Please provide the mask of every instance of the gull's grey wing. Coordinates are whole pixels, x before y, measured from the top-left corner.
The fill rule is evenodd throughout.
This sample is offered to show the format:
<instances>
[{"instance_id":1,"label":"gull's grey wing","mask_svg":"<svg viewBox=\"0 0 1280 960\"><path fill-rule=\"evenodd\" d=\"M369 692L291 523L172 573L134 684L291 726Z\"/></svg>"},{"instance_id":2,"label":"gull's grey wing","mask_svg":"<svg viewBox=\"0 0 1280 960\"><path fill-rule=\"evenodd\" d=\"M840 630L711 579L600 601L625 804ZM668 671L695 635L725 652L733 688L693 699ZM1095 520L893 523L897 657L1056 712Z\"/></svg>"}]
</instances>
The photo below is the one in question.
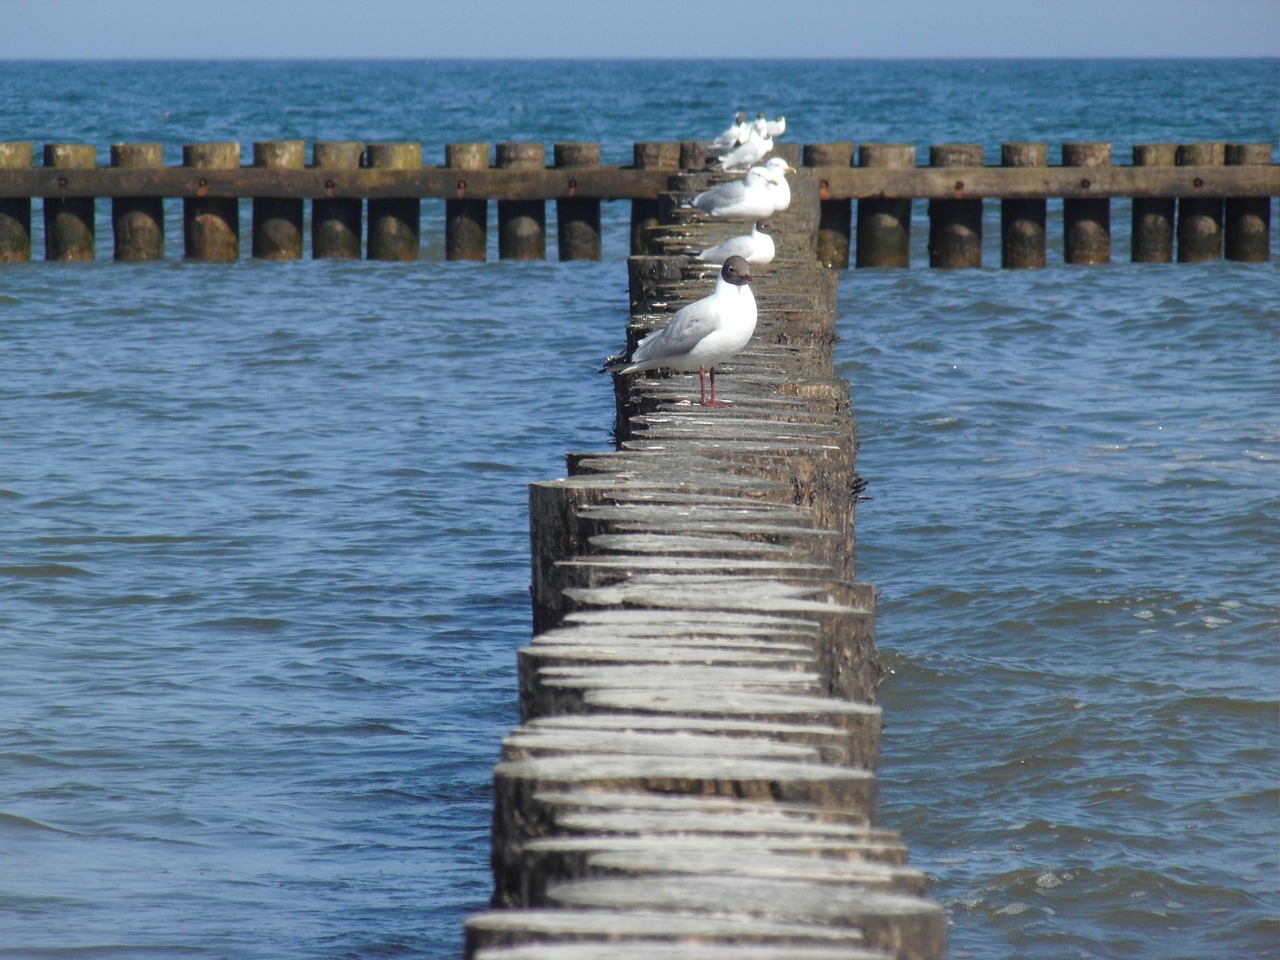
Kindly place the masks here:
<instances>
[{"instance_id":1,"label":"gull's grey wing","mask_svg":"<svg viewBox=\"0 0 1280 960\"><path fill-rule=\"evenodd\" d=\"M721 184L706 191L694 199L693 205L705 211L742 201L746 194L746 186L744 180L739 180Z\"/></svg>"},{"instance_id":2,"label":"gull's grey wing","mask_svg":"<svg viewBox=\"0 0 1280 960\"><path fill-rule=\"evenodd\" d=\"M731 256L736 255L749 259L750 254L754 251L754 244L751 235L743 235L731 238L705 250L699 255L699 259L707 259L709 255L718 262L722 263Z\"/></svg>"},{"instance_id":3,"label":"gull's grey wing","mask_svg":"<svg viewBox=\"0 0 1280 960\"><path fill-rule=\"evenodd\" d=\"M686 354L719 325L719 311L711 304L704 300L689 304L682 308L663 329L652 334L639 344L632 357L632 362L654 361Z\"/></svg>"}]
</instances>

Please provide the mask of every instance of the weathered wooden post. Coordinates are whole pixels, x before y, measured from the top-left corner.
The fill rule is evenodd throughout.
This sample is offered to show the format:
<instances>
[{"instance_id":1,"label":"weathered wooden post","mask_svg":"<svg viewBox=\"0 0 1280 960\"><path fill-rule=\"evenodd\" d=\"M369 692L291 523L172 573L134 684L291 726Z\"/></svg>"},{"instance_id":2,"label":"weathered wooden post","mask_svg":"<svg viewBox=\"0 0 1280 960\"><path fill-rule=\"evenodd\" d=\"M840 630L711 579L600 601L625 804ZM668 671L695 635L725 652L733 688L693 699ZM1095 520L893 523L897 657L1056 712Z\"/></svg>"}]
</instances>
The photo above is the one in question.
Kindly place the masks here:
<instances>
[{"instance_id":1,"label":"weathered wooden post","mask_svg":"<svg viewBox=\"0 0 1280 960\"><path fill-rule=\"evenodd\" d=\"M801 164L803 154L802 145L795 142L776 142L770 153L766 155L765 161L777 157L785 160L790 166L798 168Z\"/></svg>"},{"instance_id":2,"label":"weathered wooden post","mask_svg":"<svg viewBox=\"0 0 1280 960\"><path fill-rule=\"evenodd\" d=\"M1232 260L1247 262L1263 262L1270 259L1270 237L1271 197L1228 197L1224 203L1225 258ZM1226 145L1225 158L1227 166L1264 165L1271 163L1271 143L1230 143Z\"/></svg>"},{"instance_id":3,"label":"weathered wooden post","mask_svg":"<svg viewBox=\"0 0 1280 960\"><path fill-rule=\"evenodd\" d=\"M983 202L981 198L967 199L931 199L928 205L930 228L928 247L931 267L953 268L980 267L982 262L983 218ZM984 163L982 144L939 144L930 146L930 167L982 167ZM959 192L964 186L962 178L958 177L954 187Z\"/></svg>"},{"instance_id":4,"label":"weathered wooden post","mask_svg":"<svg viewBox=\"0 0 1280 960\"><path fill-rule=\"evenodd\" d=\"M1174 248L1175 199L1170 197L1135 197L1132 202L1132 249L1131 258L1133 262L1173 262ZM1133 145L1133 167L1174 166L1177 146L1173 143L1149 143Z\"/></svg>"},{"instance_id":5,"label":"weathered wooden post","mask_svg":"<svg viewBox=\"0 0 1280 960\"><path fill-rule=\"evenodd\" d=\"M1046 221L1047 203L1045 199L1003 199L1001 206L1002 266L1006 268L1037 268L1046 266ZM1004 142L1001 151L1001 165L1007 167L1028 167L1047 166L1047 144L1034 142Z\"/></svg>"},{"instance_id":6,"label":"weathered wooden post","mask_svg":"<svg viewBox=\"0 0 1280 960\"><path fill-rule=\"evenodd\" d=\"M313 199L311 233L313 258L360 259L362 235L362 200L357 197L318 197ZM364 143L355 141L316 141L313 145L312 168L334 171L336 175L359 168L364 152Z\"/></svg>"},{"instance_id":7,"label":"weathered wooden post","mask_svg":"<svg viewBox=\"0 0 1280 960\"><path fill-rule=\"evenodd\" d=\"M1222 254L1222 226L1224 203L1221 197L1196 197L1179 197L1176 224L1178 262L1198 262L1220 258ZM1225 158L1225 144L1221 142L1201 142L1178 145L1175 162L1180 166L1199 166L1222 165Z\"/></svg>"},{"instance_id":8,"label":"weathered wooden post","mask_svg":"<svg viewBox=\"0 0 1280 960\"><path fill-rule=\"evenodd\" d=\"M858 200L857 210L855 263L857 268L872 267L909 267L910 229L912 200L908 198L863 197ZM915 147L909 144L862 144L858 152L858 166L897 169L914 167L915 163Z\"/></svg>"},{"instance_id":9,"label":"weathered wooden post","mask_svg":"<svg viewBox=\"0 0 1280 960\"><path fill-rule=\"evenodd\" d=\"M446 200L446 259L484 261L487 255L487 228L488 200L481 198L467 198L465 173L460 172L456 184L457 197ZM445 144L445 166L461 171L489 169L489 142L484 142Z\"/></svg>"},{"instance_id":10,"label":"weathered wooden post","mask_svg":"<svg viewBox=\"0 0 1280 960\"><path fill-rule=\"evenodd\" d=\"M417 197L370 198L368 202L368 224L367 255L369 259L401 261L416 260L419 256L421 215L421 199ZM368 143L366 150L366 163L369 168L418 170L422 165L422 148L419 142Z\"/></svg>"},{"instance_id":11,"label":"weathered wooden post","mask_svg":"<svg viewBox=\"0 0 1280 960\"><path fill-rule=\"evenodd\" d=\"M93 197L69 197L57 198L45 197L44 202L45 247L47 260L92 260L95 252L95 201ZM43 152L44 167L79 169L96 167L96 148L90 144L63 144L45 143Z\"/></svg>"},{"instance_id":12,"label":"weathered wooden post","mask_svg":"<svg viewBox=\"0 0 1280 960\"><path fill-rule=\"evenodd\" d=\"M112 219L114 242L114 259L118 261L143 261L164 258L164 206L162 197L143 196L139 197L117 197L112 199ZM129 168L152 169L163 168L163 146L159 143L116 143L110 147L110 160L112 168Z\"/></svg>"},{"instance_id":13,"label":"weathered wooden post","mask_svg":"<svg viewBox=\"0 0 1280 960\"><path fill-rule=\"evenodd\" d=\"M545 200L499 200L498 205L499 255L504 259L544 259L546 255ZM496 167L506 169L545 169L546 152L544 144L536 142L501 142L496 145Z\"/></svg>"},{"instance_id":14,"label":"weathered wooden post","mask_svg":"<svg viewBox=\"0 0 1280 960\"><path fill-rule=\"evenodd\" d=\"M1110 200L1105 197L1090 198L1065 198L1063 206L1064 236L1064 261L1069 264L1097 264L1111 262L1110 215ZM1067 167L1092 168L1111 165L1111 144L1107 142L1067 142L1062 145L1062 166ZM1082 189L1089 189L1093 185L1086 171L1081 174L1078 182Z\"/></svg>"},{"instance_id":15,"label":"weathered wooden post","mask_svg":"<svg viewBox=\"0 0 1280 960\"><path fill-rule=\"evenodd\" d=\"M558 251L560 260L601 260L601 201L597 198L582 198L571 195L576 185L571 178L569 184L570 196L556 198ZM600 165L601 151L599 142L556 142L552 148L555 169L568 169L586 167L596 167Z\"/></svg>"},{"instance_id":16,"label":"weathered wooden post","mask_svg":"<svg viewBox=\"0 0 1280 960\"><path fill-rule=\"evenodd\" d=\"M0 262L17 262L31 260L31 198L27 197L0 198ZM0 142L0 169L20 169L32 167L34 156L33 144L29 142Z\"/></svg>"},{"instance_id":17,"label":"weathered wooden post","mask_svg":"<svg viewBox=\"0 0 1280 960\"><path fill-rule=\"evenodd\" d=\"M301 198L275 198L255 197L252 204L252 257L276 260L301 259L303 247L303 202ZM302 139L255 142L253 146L253 164L255 168L278 169L305 169L305 145Z\"/></svg>"},{"instance_id":18,"label":"weathered wooden post","mask_svg":"<svg viewBox=\"0 0 1280 960\"><path fill-rule=\"evenodd\" d=\"M679 147L680 151L679 166L680 170L700 170L718 166L715 160L708 164L707 145L705 141L681 141Z\"/></svg>"},{"instance_id":19,"label":"weathered wooden post","mask_svg":"<svg viewBox=\"0 0 1280 960\"><path fill-rule=\"evenodd\" d=\"M184 256L189 259L213 261L228 261L239 257L239 198L198 196L183 198ZM207 143L186 144L183 148L183 166L196 169L238 169L240 164L240 146L238 142L213 142Z\"/></svg>"},{"instance_id":20,"label":"weathered wooden post","mask_svg":"<svg viewBox=\"0 0 1280 960\"><path fill-rule=\"evenodd\" d=\"M659 204L656 198L634 198L631 206L630 251L632 255L646 255L652 252L649 248L645 231L660 224ZM667 169L674 172L680 168L680 143L672 141L661 142L637 142L633 144L633 166L640 169Z\"/></svg>"},{"instance_id":21,"label":"weathered wooden post","mask_svg":"<svg viewBox=\"0 0 1280 960\"><path fill-rule=\"evenodd\" d=\"M819 227L817 233L817 259L826 266L843 269L848 267L852 228L852 200L848 198L832 199L820 199ZM848 167L852 165L856 147L851 141L805 144L803 148L803 165L807 167ZM819 180L819 195L824 198L828 189L825 181Z\"/></svg>"}]
</instances>

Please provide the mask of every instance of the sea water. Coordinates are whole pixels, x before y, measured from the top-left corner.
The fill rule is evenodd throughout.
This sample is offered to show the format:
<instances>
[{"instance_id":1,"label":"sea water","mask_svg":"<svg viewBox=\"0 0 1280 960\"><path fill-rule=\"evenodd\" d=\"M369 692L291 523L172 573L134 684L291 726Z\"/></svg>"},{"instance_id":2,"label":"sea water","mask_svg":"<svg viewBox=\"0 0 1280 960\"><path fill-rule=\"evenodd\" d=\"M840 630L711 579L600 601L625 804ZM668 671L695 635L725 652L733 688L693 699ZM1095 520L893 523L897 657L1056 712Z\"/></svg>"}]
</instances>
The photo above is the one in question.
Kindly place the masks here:
<instances>
[{"instance_id":1,"label":"sea water","mask_svg":"<svg viewBox=\"0 0 1280 960\"><path fill-rule=\"evenodd\" d=\"M487 904L491 772L501 737L518 721L514 651L529 635L526 483L563 475L565 451L608 448L613 395L596 362L624 339L628 206L605 203L603 263L443 262L443 204L423 202L423 259L415 263L319 262L199 264L181 261L180 203L167 201L169 255L159 264L110 263L109 203L100 200L96 262L0 265L0 957L446 958L459 954L461 918ZM1127 202L1114 202L1114 263L1098 267L1062 266L1060 204L1050 202L1050 267L1031 272L1000 270L996 205L988 203L984 270L926 269L924 203L917 203L912 270L842 273L837 361L852 385L867 489L857 513L857 576L880 587L878 641L886 666L880 821L901 831L951 917L953 957L1259 957L1280 955L1277 777L1280 275L1272 264L1129 265ZM982 142L992 163L1003 140L1072 140L1112 140L1120 164L1135 141L1276 140L1280 61L332 62L0 64L0 139L92 143L159 140L172 164L189 141L284 139L420 140L429 164L454 140L600 140L606 162L629 162L632 141L712 137L739 108L786 114L792 141L912 142Z\"/></svg>"}]
</instances>

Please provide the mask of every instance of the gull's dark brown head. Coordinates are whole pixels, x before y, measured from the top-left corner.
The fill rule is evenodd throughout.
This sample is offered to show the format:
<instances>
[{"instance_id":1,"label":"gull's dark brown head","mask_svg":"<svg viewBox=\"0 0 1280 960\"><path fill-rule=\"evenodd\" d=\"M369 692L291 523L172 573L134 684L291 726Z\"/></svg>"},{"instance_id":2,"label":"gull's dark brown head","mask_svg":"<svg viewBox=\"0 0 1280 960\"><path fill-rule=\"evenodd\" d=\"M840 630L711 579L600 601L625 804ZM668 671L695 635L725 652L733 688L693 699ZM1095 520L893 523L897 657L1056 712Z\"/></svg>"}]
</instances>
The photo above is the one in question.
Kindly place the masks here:
<instances>
[{"instance_id":1,"label":"gull's dark brown head","mask_svg":"<svg viewBox=\"0 0 1280 960\"><path fill-rule=\"evenodd\" d=\"M753 279L751 275L749 265L743 257L735 255L730 257L724 262L721 275L726 282L736 285L745 285L750 283Z\"/></svg>"}]
</instances>

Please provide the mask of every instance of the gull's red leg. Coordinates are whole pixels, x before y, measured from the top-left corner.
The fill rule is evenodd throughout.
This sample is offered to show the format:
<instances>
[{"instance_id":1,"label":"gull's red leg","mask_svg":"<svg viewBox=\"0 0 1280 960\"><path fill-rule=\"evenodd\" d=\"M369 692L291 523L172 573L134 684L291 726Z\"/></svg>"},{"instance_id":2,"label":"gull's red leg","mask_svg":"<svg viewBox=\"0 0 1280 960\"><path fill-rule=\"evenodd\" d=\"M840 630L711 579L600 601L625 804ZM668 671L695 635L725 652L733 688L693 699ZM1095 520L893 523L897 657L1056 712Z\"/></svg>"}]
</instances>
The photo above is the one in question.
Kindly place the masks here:
<instances>
[{"instance_id":1,"label":"gull's red leg","mask_svg":"<svg viewBox=\"0 0 1280 960\"><path fill-rule=\"evenodd\" d=\"M715 392L715 369L713 366L710 370L711 397L709 404L704 398L703 405L707 405L719 407L729 406L729 402L717 400Z\"/></svg>"}]
</instances>

